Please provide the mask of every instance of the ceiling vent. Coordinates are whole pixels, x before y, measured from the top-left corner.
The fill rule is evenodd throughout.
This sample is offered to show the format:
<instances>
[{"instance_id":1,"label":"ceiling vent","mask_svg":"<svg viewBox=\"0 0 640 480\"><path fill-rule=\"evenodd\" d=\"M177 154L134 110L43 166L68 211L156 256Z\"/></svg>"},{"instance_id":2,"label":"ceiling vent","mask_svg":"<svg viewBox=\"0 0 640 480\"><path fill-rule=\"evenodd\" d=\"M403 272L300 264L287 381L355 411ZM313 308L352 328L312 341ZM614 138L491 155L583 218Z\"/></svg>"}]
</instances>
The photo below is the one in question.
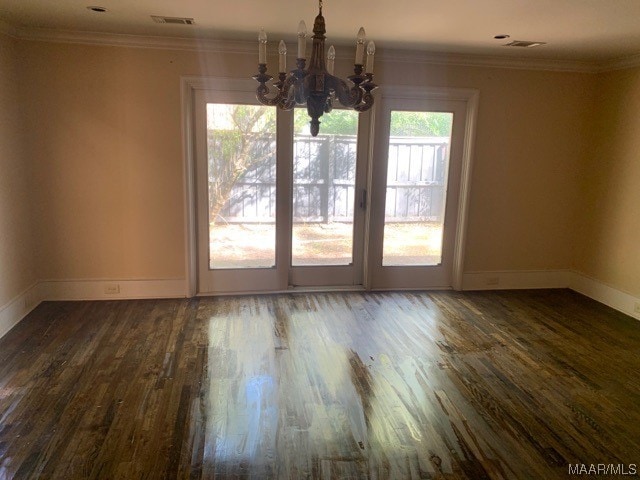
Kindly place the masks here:
<instances>
[{"instance_id":1,"label":"ceiling vent","mask_svg":"<svg viewBox=\"0 0 640 480\"><path fill-rule=\"evenodd\" d=\"M534 47L547 44L545 43L547 42L541 42L525 41L515 40L508 43L504 44L504 46L515 47L523 47L527 48Z\"/></svg>"},{"instance_id":2,"label":"ceiling vent","mask_svg":"<svg viewBox=\"0 0 640 480\"><path fill-rule=\"evenodd\" d=\"M168 17L164 16L150 15L154 22L161 24L189 25L193 25L195 23L193 18L179 17Z\"/></svg>"}]
</instances>

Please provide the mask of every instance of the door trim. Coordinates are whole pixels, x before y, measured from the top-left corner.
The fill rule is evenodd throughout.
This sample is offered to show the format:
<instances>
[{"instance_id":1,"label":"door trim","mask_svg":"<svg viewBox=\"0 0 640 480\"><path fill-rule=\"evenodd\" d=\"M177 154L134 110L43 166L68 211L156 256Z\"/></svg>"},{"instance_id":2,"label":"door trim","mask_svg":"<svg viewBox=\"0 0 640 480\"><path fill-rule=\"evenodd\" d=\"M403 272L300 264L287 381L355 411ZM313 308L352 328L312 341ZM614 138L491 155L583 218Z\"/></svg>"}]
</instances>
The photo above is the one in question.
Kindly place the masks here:
<instances>
[{"instance_id":1,"label":"door trim","mask_svg":"<svg viewBox=\"0 0 640 480\"><path fill-rule=\"evenodd\" d=\"M180 80L181 92L184 203L185 279L185 296L194 297L197 293L197 269L195 185L194 117L195 91L203 89L246 91L253 91L256 85L252 80L245 78L194 76L182 76ZM467 105L458 208L458 218L454 248L453 271L453 289L461 290L462 286L473 160L479 102L479 93L478 89L434 87L422 87L398 85L380 87L375 95L378 100L371 114L375 116L382 93L391 98L423 99L427 98L457 100L465 101ZM370 129L368 177L371 175L373 158L372 151L375 140L375 118L371 118ZM370 209L368 209L366 220L365 235L368 238ZM368 287L368 270L365 266L364 275L365 288ZM368 242L365 242L365 255L368 255Z\"/></svg>"},{"instance_id":2,"label":"door trim","mask_svg":"<svg viewBox=\"0 0 640 480\"><path fill-rule=\"evenodd\" d=\"M181 98L182 130L183 164L184 207L185 277L185 295L189 298L197 295L197 233L196 210L196 168L195 145L195 95L197 90L209 90L255 92L255 81L248 78L214 77L199 76L180 76Z\"/></svg>"}]
</instances>

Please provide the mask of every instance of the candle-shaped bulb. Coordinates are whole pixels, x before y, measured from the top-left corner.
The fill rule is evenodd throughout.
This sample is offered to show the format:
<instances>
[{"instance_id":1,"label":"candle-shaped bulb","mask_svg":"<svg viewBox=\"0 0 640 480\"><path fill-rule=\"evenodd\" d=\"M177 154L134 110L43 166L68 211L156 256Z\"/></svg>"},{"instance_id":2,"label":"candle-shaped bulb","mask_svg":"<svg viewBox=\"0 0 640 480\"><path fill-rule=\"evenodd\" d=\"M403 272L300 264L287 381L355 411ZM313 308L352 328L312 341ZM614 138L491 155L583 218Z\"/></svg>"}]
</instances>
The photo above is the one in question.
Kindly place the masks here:
<instances>
[{"instance_id":1,"label":"candle-shaped bulb","mask_svg":"<svg viewBox=\"0 0 640 480\"><path fill-rule=\"evenodd\" d=\"M375 49L375 44L373 41L369 41L368 45L367 46L367 55L366 68L365 72L368 73L373 73L373 68Z\"/></svg>"},{"instance_id":2,"label":"candle-shaped bulb","mask_svg":"<svg viewBox=\"0 0 640 480\"><path fill-rule=\"evenodd\" d=\"M336 54L335 49L333 45L331 45L328 50L327 57L327 70L330 75L334 75L334 65Z\"/></svg>"},{"instance_id":3,"label":"candle-shaped bulb","mask_svg":"<svg viewBox=\"0 0 640 480\"><path fill-rule=\"evenodd\" d=\"M282 39L279 44L278 50L279 56L279 72L286 72L286 58L287 50L285 42Z\"/></svg>"},{"instance_id":4,"label":"candle-shaped bulb","mask_svg":"<svg viewBox=\"0 0 640 480\"><path fill-rule=\"evenodd\" d=\"M366 33L363 27L360 27L360 28L357 34L357 42L363 44L365 43L366 39Z\"/></svg>"},{"instance_id":5,"label":"candle-shaped bulb","mask_svg":"<svg viewBox=\"0 0 640 480\"><path fill-rule=\"evenodd\" d=\"M267 36L265 31L263 27L260 31L258 38L259 44L259 64L266 64L266 52Z\"/></svg>"},{"instance_id":6,"label":"candle-shaped bulb","mask_svg":"<svg viewBox=\"0 0 640 480\"><path fill-rule=\"evenodd\" d=\"M363 27L361 27L358 32L357 37L356 48L356 52L355 65L362 65L364 58L364 46L366 39L366 35L365 31Z\"/></svg>"},{"instance_id":7,"label":"candle-shaped bulb","mask_svg":"<svg viewBox=\"0 0 640 480\"><path fill-rule=\"evenodd\" d=\"M302 19L299 23L298 28L298 32L297 30L298 36L302 36L306 37L307 33L307 28L305 23Z\"/></svg>"},{"instance_id":8,"label":"candle-shaped bulb","mask_svg":"<svg viewBox=\"0 0 640 480\"><path fill-rule=\"evenodd\" d=\"M298 54L297 58L301 59L305 58L306 46L307 27L304 21L305 20L301 20L298 26Z\"/></svg>"}]
</instances>

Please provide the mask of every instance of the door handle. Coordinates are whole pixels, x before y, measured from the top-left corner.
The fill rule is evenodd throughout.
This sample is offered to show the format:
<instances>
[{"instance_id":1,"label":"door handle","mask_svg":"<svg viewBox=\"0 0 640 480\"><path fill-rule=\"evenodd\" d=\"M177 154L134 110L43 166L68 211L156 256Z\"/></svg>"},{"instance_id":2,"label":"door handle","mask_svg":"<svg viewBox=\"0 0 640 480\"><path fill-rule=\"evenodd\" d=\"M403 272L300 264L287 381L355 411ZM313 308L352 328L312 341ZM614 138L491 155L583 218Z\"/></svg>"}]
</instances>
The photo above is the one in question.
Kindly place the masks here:
<instances>
[{"instance_id":1,"label":"door handle","mask_svg":"<svg viewBox=\"0 0 640 480\"><path fill-rule=\"evenodd\" d=\"M366 210L367 206L367 190L363 188L361 201L360 203L360 207L364 210Z\"/></svg>"}]
</instances>

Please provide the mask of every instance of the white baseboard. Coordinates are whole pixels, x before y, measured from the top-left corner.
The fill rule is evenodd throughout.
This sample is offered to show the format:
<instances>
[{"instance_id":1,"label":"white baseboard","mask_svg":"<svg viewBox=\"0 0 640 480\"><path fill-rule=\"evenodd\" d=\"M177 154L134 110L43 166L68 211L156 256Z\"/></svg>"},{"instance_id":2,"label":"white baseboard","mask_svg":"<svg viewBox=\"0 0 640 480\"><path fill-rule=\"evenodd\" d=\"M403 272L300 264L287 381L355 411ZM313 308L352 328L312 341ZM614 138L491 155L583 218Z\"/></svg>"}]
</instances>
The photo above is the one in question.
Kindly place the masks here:
<instances>
[{"instance_id":1,"label":"white baseboard","mask_svg":"<svg viewBox=\"0 0 640 480\"><path fill-rule=\"evenodd\" d=\"M0 308L0 338L16 325L42 301L79 300L134 299L149 298L181 298L188 297L186 279L136 280L103 280L47 280L36 283ZM640 313L635 311L636 305L640 305L640 298L578 272L567 270L549 270L547 271L508 271L468 272L463 275L463 290L537 289L544 288L569 288L632 317L640 320Z\"/></svg>"},{"instance_id":2,"label":"white baseboard","mask_svg":"<svg viewBox=\"0 0 640 480\"><path fill-rule=\"evenodd\" d=\"M96 300L119 299L164 298L186 298L186 279L131 280L121 280L99 279L97 280L48 280L40 282L40 288L44 300Z\"/></svg>"},{"instance_id":3,"label":"white baseboard","mask_svg":"<svg viewBox=\"0 0 640 480\"><path fill-rule=\"evenodd\" d=\"M41 302L39 284L35 283L3 306L0 307L0 339L16 325Z\"/></svg>"},{"instance_id":4,"label":"white baseboard","mask_svg":"<svg viewBox=\"0 0 640 480\"><path fill-rule=\"evenodd\" d=\"M640 305L640 299L628 293L599 281L582 273L569 270L550 270L548 271L505 271L471 272L463 274L463 290L489 290L514 289L569 288L634 318L640 319L640 313L635 311L636 305Z\"/></svg>"},{"instance_id":5,"label":"white baseboard","mask_svg":"<svg viewBox=\"0 0 640 480\"><path fill-rule=\"evenodd\" d=\"M532 289L555 288L568 288L572 272L568 270L543 270L541 271L499 271L477 272L468 272L463 274L463 290L490 290L513 289Z\"/></svg>"},{"instance_id":6,"label":"white baseboard","mask_svg":"<svg viewBox=\"0 0 640 480\"><path fill-rule=\"evenodd\" d=\"M0 339L43 301L80 300L132 299L155 298L183 298L187 296L185 279L133 280L48 280L37 282L3 306L0 306Z\"/></svg>"},{"instance_id":7,"label":"white baseboard","mask_svg":"<svg viewBox=\"0 0 640 480\"><path fill-rule=\"evenodd\" d=\"M640 298L599 281L593 278L578 272L573 272L568 286L573 290L632 317L640 320L640 312L635 311L636 305L640 305Z\"/></svg>"}]
</instances>

